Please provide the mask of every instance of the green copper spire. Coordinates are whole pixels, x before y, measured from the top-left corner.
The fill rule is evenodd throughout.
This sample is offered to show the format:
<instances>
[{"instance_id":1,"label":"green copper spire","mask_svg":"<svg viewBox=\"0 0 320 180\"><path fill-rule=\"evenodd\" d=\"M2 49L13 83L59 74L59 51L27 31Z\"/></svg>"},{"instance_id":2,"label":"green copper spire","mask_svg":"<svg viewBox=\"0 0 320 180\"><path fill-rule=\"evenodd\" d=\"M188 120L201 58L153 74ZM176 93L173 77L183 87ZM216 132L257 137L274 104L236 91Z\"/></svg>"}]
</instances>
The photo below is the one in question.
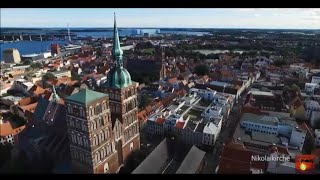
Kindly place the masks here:
<instances>
[{"instance_id":1,"label":"green copper spire","mask_svg":"<svg viewBox=\"0 0 320 180\"><path fill-rule=\"evenodd\" d=\"M121 68L123 68L123 64L122 59L123 52L120 46L120 43L118 31L116 23L116 16L114 12L114 30L113 47L112 52L114 60L116 61L116 67Z\"/></svg>"},{"instance_id":2,"label":"green copper spire","mask_svg":"<svg viewBox=\"0 0 320 180\"><path fill-rule=\"evenodd\" d=\"M53 95L53 101L57 103L58 103L58 102L60 99L56 92L54 84L52 87Z\"/></svg>"},{"instance_id":3,"label":"green copper spire","mask_svg":"<svg viewBox=\"0 0 320 180\"><path fill-rule=\"evenodd\" d=\"M114 14L114 33L113 46L112 53L114 60L116 63L116 65L112 68L108 74L107 88L108 87L109 87L121 89L126 87L132 84L130 73L123 67L123 63L122 58L123 52L120 46L120 44L118 32L116 22L116 18Z\"/></svg>"}]
</instances>

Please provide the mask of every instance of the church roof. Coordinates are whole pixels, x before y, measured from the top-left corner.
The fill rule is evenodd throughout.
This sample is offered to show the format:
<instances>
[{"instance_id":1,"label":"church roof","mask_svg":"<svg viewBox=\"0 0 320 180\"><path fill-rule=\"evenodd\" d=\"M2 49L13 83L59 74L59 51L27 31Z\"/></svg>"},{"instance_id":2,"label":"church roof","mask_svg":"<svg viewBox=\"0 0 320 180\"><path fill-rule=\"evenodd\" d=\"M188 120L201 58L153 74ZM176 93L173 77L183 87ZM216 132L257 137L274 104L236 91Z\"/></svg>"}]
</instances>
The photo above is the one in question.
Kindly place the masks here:
<instances>
[{"instance_id":1,"label":"church roof","mask_svg":"<svg viewBox=\"0 0 320 180\"><path fill-rule=\"evenodd\" d=\"M104 97L107 97L107 94L102 93L94 91L88 89L84 89L77 93L67 97L65 100L68 101L70 101L82 104L88 104L96 100L100 99Z\"/></svg>"},{"instance_id":2,"label":"church roof","mask_svg":"<svg viewBox=\"0 0 320 180\"><path fill-rule=\"evenodd\" d=\"M124 68L123 67L123 63L122 58L123 52L120 46L119 36L117 27L116 22L116 17L114 17L114 34L113 45L112 54L115 61L115 65L108 74L108 78L107 85L108 87L117 88L121 88L119 89L129 86L131 83L132 85L131 77L128 71Z\"/></svg>"}]
</instances>

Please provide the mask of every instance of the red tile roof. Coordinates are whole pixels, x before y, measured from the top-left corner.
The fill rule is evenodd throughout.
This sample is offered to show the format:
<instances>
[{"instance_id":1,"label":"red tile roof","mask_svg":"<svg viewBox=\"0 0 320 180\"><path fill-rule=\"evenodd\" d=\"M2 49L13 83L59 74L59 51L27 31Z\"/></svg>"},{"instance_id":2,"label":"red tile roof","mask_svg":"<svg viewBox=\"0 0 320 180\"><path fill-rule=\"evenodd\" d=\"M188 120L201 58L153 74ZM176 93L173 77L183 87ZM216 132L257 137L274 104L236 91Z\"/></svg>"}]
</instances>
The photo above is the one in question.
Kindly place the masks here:
<instances>
[{"instance_id":1,"label":"red tile roof","mask_svg":"<svg viewBox=\"0 0 320 180\"><path fill-rule=\"evenodd\" d=\"M145 108L145 109L148 114L150 114L152 111L152 107L150 105Z\"/></svg>"},{"instance_id":2,"label":"red tile roof","mask_svg":"<svg viewBox=\"0 0 320 180\"><path fill-rule=\"evenodd\" d=\"M105 74L108 69L109 71L110 67L108 65L104 65L106 66L101 67L97 70L97 74Z\"/></svg>"},{"instance_id":3,"label":"red tile roof","mask_svg":"<svg viewBox=\"0 0 320 180\"><path fill-rule=\"evenodd\" d=\"M181 129L183 129L185 122L181 121L177 121L176 126L176 128Z\"/></svg>"},{"instance_id":4,"label":"red tile roof","mask_svg":"<svg viewBox=\"0 0 320 180\"><path fill-rule=\"evenodd\" d=\"M160 125L164 123L165 119L166 118L158 118L156 121L156 123Z\"/></svg>"},{"instance_id":5,"label":"red tile roof","mask_svg":"<svg viewBox=\"0 0 320 180\"><path fill-rule=\"evenodd\" d=\"M144 110L141 111L137 114L139 122L140 121L145 121L147 117L147 112Z\"/></svg>"},{"instance_id":6,"label":"red tile roof","mask_svg":"<svg viewBox=\"0 0 320 180\"><path fill-rule=\"evenodd\" d=\"M172 77L174 78L170 78L168 81L169 84L172 84L177 81L177 77Z\"/></svg>"},{"instance_id":7,"label":"red tile roof","mask_svg":"<svg viewBox=\"0 0 320 180\"><path fill-rule=\"evenodd\" d=\"M7 122L2 122L4 123L0 124L0 137L4 137L10 135L14 134L12 135L14 135L18 133L24 129L25 127L26 126L21 126L17 128L13 128L10 122L9 121L5 121Z\"/></svg>"},{"instance_id":8,"label":"red tile roof","mask_svg":"<svg viewBox=\"0 0 320 180\"><path fill-rule=\"evenodd\" d=\"M18 102L19 107L20 106L26 106L35 102L37 101L32 97L27 97L22 99Z\"/></svg>"},{"instance_id":9,"label":"red tile roof","mask_svg":"<svg viewBox=\"0 0 320 180\"><path fill-rule=\"evenodd\" d=\"M231 141L224 148L222 154L221 159L219 163L219 168L218 173L228 173L251 174L250 168L251 169L252 168L265 170L266 166L265 162L252 162L251 159L252 155L257 154L246 149L243 145L239 144L237 144Z\"/></svg>"},{"instance_id":10,"label":"red tile roof","mask_svg":"<svg viewBox=\"0 0 320 180\"><path fill-rule=\"evenodd\" d=\"M36 103L28 104L30 105L20 106L20 108L25 111L27 110L33 112L35 109L37 105L37 101Z\"/></svg>"}]
</instances>

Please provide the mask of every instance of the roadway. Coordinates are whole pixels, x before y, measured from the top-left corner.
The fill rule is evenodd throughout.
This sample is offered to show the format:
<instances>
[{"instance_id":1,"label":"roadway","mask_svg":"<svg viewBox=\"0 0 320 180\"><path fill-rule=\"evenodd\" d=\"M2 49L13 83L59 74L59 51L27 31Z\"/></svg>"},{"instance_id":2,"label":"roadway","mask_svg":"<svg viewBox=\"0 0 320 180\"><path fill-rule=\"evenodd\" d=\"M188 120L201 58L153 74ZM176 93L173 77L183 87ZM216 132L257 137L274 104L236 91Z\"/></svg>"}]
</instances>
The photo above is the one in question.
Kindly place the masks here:
<instances>
[{"instance_id":1,"label":"roadway","mask_svg":"<svg viewBox=\"0 0 320 180\"><path fill-rule=\"evenodd\" d=\"M223 147L224 147L226 142L227 142L232 138L240 119L240 111L243 99L241 98L246 96L248 94L246 93L242 95L238 103L235 104L231 112L229 117L225 122L222 127L219 137L217 139L213 149L212 153L206 153L207 166L204 170L205 175L206 174L215 174L216 169L219 163L220 157L222 155Z\"/></svg>"}]
</instances>

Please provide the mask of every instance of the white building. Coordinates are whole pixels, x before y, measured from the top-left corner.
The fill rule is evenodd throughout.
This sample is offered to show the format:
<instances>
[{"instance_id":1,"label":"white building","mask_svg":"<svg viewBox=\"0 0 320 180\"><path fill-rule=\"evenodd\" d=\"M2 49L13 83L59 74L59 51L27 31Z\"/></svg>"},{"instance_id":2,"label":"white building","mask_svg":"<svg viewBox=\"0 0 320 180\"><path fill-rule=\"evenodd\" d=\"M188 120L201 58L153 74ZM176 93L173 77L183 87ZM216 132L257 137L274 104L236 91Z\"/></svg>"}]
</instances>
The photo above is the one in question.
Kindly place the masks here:
<instances>
[{"instance_id":1,"label":"white building","mask_svg":"<svg viewBox=\"0 0 320 180\"><path fill-rule=\"evenodd\" d=\"M171 114L167 117L166 118L164 122L164 129L165 133L169 134L171 135L175 133L175 126L177 121L183 121L183 117L181 115L175 114Z\"/></svg>"},{"instance_id":2,"label":"white building","mask_svg":"<svg viewBox=\"0 0 320 180\"><path fill-rule=\"evenodd\" d=\"M297 128L297 123L289 118L279 118L271 116L253 114L251 113L244 113L241 118L240 125L243 129L244 127L246 131L252 132L256 132L277 136L279 136L281 140L282 145L288 146L292 146L297 147L301 151L305 141L306 132L304 130Z\"/></svg>"},{"instance_id":3,"label":"white building","mask_svg":"<svg viewBox=\"0 0 320 180\"><path fill-rule=\"evenodd\" d=\"M305 102L305 117L309 120L312 127L317 128L320 126L320 106L318 102L317 101L309 100Z\"/></svg>"},{"instance_id":4,"label":"white building","mask_svg":"<svg viewBox=\"0 0 320 180\"><path fill-rule=\"evenodd\" d=\"M201 115L203 116L205 121L207 122L211 120L212 119L221 119L221 120L223 119L222 108L217 106L214 103L214 105L210 107L210 106L204 111L203 111Z\"/></svg>"},{"instance_id":5,"label":"white building","mask_svg":"<svg viewBox=\"0 0 320 180\"><path fill-rule=\"evenodd\" d=\"M304 143L306 135L306 132L302 131L302 130L297 128L293 128L292 131L291 135L290 142L289 144L300 148L299 149L301 152L304 144Z\"/></svg>"},{"instance_id":6,"label":"white building","mask_svg":"<svg viewBox=\"0 0 320 180\"><path fill-rule=\"evenodd\" d=\"M314 95L314 91L316 88L320 88L320 85L313 83L305 83L305 93L309 95Z\"/></svg>"},{"instance_id":7,"label":"white building","mask_svg":"<svg viewBox=\"0 0 320 180\"><path fill-rule=\"evenodd\" d=\"M14 63L16 64L21 62L21 57L19 51L17 49L11 48L12 49L7 49L3 50L3 59L5 63Z\"/></svg>"},{"instance_id":8,"label":"white building","mask_svg":"<svg viewBox=\"0 0 320 180\"><path fill-rule=\"evenodd\" d=\"M192 121L187 120L182 131L181 135L182 139L185 144L200 145L202 144L203 138L203 131L205 124L203 123L196 123Z\"/></svg>"},{"instance_id":9,"label":"white building","mask_svg":"<svg viewBox=\"0 0 320 180\"><path fill-rule=\"evenodd\" d=\"M190 94L196 93L197 95L201 97L205 100L208 101L212 101L217 92L213 90L209 89L205 90L203 89L191 88L189 91Z\"/></svg>"},{"instance_id":10,"label":"white building","mask_svg":"<svg viewBox=\"0 0 320 180\"><path fill-rule=\"evenodd\" d=\"M69 70L63 70L59 71L55 71L51 73L54 74L55 77L59 78L65 76L69 77L70 79L71 77L71 71Z\"/></svg>"},{"instance_id":11,"label":"white building","mask_svg":"<svg viewBox=\"0 0 320 180\"><path fill-rule=\"evenodd\" d=\"M312 83L320 85L320 77L316 76L313 76L311 82Z\"/></svg>"},{"instance_id":12,"label":"white building","mask_svg":"<svg viewBox=\"0 0 320 180\"><path fill-rule=\"evenodd\" d=\"M202 143L205 145L212 146L215 144L216 140L220 133L221 127L221 125L219 128L219 125L212 122L210 122L206 124L203 130L203 139Z\"/></svg>"}]
</instances>

